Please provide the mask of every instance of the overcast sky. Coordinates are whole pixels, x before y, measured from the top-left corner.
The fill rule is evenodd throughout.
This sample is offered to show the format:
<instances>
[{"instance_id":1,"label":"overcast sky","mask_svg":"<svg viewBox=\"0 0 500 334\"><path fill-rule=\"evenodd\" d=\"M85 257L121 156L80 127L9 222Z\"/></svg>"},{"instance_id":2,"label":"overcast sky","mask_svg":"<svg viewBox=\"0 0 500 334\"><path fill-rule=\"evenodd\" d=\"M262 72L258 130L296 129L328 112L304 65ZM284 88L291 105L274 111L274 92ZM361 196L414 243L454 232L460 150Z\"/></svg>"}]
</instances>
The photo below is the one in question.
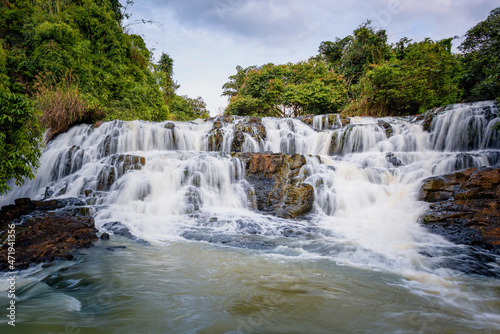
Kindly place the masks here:
<instances>
[{"instance_id":1,"label":"overcast sky","mask_svg":"<svg viewBox=\"0 0 500 334\"><path fill-rule=\"evenodd\" d=\"M497 0L296 0L137 0L125 11L133 15L124 23L129 33L135 33L143 37L149 49L154 49L154 56L157 61L162 52L169 54L174 59L174 78L181 86L176 93L194 98L200 96L205 100L212 115L216 115L227 106L227 97L221 97L222 85L227 82L229 76L235 74L237 65L244 67L269 63L281 64L305 60L317 54L321 42L350 35L359 25L370 19L374 27L386 29L392 44L404 36L419 42L427 37L436 40L456 36L462 36L477 23L487 18L489 12L500 5ZM139 20L154 21L152 24L133 24ZM454 41L455 48L461 41ZM126 0L120 0L123 5Z\"/></svg>"}]
</instances>

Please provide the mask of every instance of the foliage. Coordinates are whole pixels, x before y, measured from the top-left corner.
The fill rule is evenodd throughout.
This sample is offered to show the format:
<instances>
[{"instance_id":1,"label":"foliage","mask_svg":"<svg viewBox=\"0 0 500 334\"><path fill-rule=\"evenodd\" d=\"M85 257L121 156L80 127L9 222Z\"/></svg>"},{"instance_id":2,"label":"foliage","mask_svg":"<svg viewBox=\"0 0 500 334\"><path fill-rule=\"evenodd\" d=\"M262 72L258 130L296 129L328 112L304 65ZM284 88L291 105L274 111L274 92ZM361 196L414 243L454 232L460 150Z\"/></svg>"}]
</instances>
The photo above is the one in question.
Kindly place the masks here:
<instances>
[{"instance_id":1,"label":"foliage","mask_svg":"<svg viewBox=\"0 0 500 334\"><path fill-rule=\"evenodd\" d=\"M335 42L326 41L321 43L319 49L320 54L330 65L334 70L343 75L349 84L355 84L369 69L371 64L379 64L391 57L391 52L390 48L387 44L387 34L385 30L375 30L371 25L371 21L367 21L355 29L352 36L348 36L342 39L336 38Z\"/></svg>"},{"instance_id":2,"label":"foliage","mask_svg":"<svg viewBox=\"0 0 500 334\"><path fill-rule=\"evenodd\" d=\"M84 0L72 1L50 0L29 1L21 0L4 0L0 10L0 35L4 40L4 46L0 51L0 66L5 52L6 75L9 80L4 80L0 69L0 84L5 84L13 93L30 94L38 90L33 87L39 77L49 72L61 78L69 71L78 79L78 97L102 113L94 113L105 120L118 119L128 120L137 119L159 121L170 118L169 105L178 87L172 80L173 68L173 60L167 55L163 54L158 65L153 63L152 56L141 37L133 34L126 34L122 25L122 19L131 15L125 13L126 9L116 0ZM132 5L133 1L126 1L126 6Z\"/></svg>"},{"instance_id":3,"label":"foliage","mask_svg":"<svg viewBox=\"0 0 500 334\"><path fill-rule=\"evenodd\" d=\"M325 63L311 58L309 61L283 65L267 64L261 67L251 67L244 70L240 67L236 67L238 72L235 76L230 77L230 81L224 85L226 95L230 96L230 102L226 110L228 114L284 117L297 116L309 113L317 114L329 112L337 112L344 102L346 98L345 84L342 76L328 69Z\"/></svg>"},{"instance_id":4,"label":"foliage","mask_svg":"<svg viewBox=\"0 0 500 334\"><path fill-rule=\"evenodd\" d=\"M171 103L171 108L173 115L175 115L173 119L179 121L186 121L199 118L205 118L210 116L206 108L206 104L202 98L200 97L193 99L186 96L181 96L175 95Z\"/></svg>"},{"instance_id":5,"label":"foliage","mask_svg":"<svg viewBox=\"0 0 500 334\"><path fill-rule=\"evenodd\" d=\"M42 127L51 129L51 134L48 140L60 133L65 131L72 126L80 123L91 122L96 119L102 118L102 112L88 102L80 91L78 78L68 70L65 75L60 78L56 78L52 73L37 75L33 88L35 92L36 104L39 110L43 113L39 118L40 124Z\"/></svg>"},{"instance_id":6,"label":"foliage","mask_svg":"<svg viewBox=\"0 0 500 334\"><path fill-rule=\"evenodd\" d=\"M374 66L362 79L358 87L360 100L366 102L360 111L374 116L415 114L431 108L460 101L461 91L459 87L459 79L461 75L461 65L458 59L451 52L451 39L435 42L427 38L424 42L412 43L398 50L401 59L394 59L383 64Z\"/></svg>"},{"instance_id":7,"label":"foliage","mask_svg":"<svg viewBox=\"0 0 500 334\"><path fill-rule=\"evenodd\" d=\"M27 96L5 92L0 92L0 194L11 190L7 183L10 179L14 179L16 184L23 184L26 177L32 179L34 178L34 171L39 165L38 160L41 154L42 133L37 120L37 111L34 107L32 102Z\"/></svg>"},{"instance_id":8,"label":"foliage","mask_svg":"<svg viewBox=\"0 0 500 334\"><path fill-rule=\"evenodd\" d=\"M491 11L487 19L480 22L466 33L465 39L458 49L464 52L464 66L466 70L462 83L464 87L467 101L485 100L495 98L500 99L500 7Z\"/></svg>"},{"instance_id":9,"label":"foliage","mask_svg":"<svg viewBox=\"0 0 500 334\"><path fill-rule=\"evenodd\" d=\"M405 37L393 45L387 45L387 34L385 30L375 30L368 21L355 30L353 34L342 39L336 38L335 42L325 41L320 44L318 58L326 62L330 68L344 75L347 85L350 102L344 106L343 111L352 115L361 114L377 116L388 115L402 115L418 113L430 108L460 101L462 91L460 87L460 79L463 74L460 58L451 52L451 38L435 42L429 39L414 43Z\"/></svg>"}]
</instances>

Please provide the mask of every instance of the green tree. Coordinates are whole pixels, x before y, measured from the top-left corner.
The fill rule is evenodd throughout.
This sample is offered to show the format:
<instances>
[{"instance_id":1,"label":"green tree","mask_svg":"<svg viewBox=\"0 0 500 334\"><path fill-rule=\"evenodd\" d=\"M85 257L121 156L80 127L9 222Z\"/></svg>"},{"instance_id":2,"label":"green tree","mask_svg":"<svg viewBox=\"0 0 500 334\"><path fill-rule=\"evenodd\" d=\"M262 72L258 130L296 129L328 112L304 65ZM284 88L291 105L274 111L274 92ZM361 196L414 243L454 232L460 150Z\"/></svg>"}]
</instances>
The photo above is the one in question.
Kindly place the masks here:
<instances>
[{"instance_id":1,"label":"green tree","mask_svg":"<svg viewBox=\"0 0 500 334\"><path fill-rule=\"evenodd\" d=\"M387 35L386 30L381 29L377 30L371 26L371 21L368 20L353 31L353 36L348 36L342 39L336 38L335 42L326 41L321 43L319 49L319 53L322 58L327 61L334 70L344 76L349 85L356 84L363 75L370 69L370 65L376 64L380 64L391 57L391 52L390 47L387 43Z\"/></svg>"},{"instance_id":2,"label":"green tree","mask_svg":"<svg viewBox=\"0 0 500 334\"><path fill-rule=\"evenodd\" d=\"M464 66L466 70L462 83L465 90L466 99L470 101L484 100L496 98L500 98L500 6L490 12L489 17L466 32L465 39L459 48L464 54Z\"/></svg>"},{"instance_id":3,"label":"green tree","mask_svg":"<svg viewBox=\"0 0 500 334\"><path fill-rule=\"evenodd\" d=\"M227 95L231 96L230 102L226 110L228 114L243 115L252 115L282 117L298 116L309 113L316 114L330 112L337 112L345 101L346 97L345 83L342 76L329 69L324 62L316 59L311 59L306 62L292 63L281 65L267 64L261 67L251 68L247 71L237 66L237 75L230 77L230 82L222 87L228 89ZM240 84L238 88L236 83Z\"/></svg>"},{"instance_id":4,"label":"green tree","mask_svg":"<svg viewBox=\"0 0 500 334\"><path fill-rule=\"evenodd\" d=\"M14 179L16 185L24 183L25 178L33 179L35 170L39 165L39 157L41 156L42 136L42 132L39 126L37 118L37 112L33 105L33 103L28 97L4 91L0 93L0 194L6 192L11 189L8 184L9 179Z\"/></svg>"},{"instance_id":5,"label":"green tree","mask_svg":"<svg viewBox=\"0 0 500 334\"><path fill-rule=\"evenodd\" d=\"M239 64L236 68L237 73L229 77L229 81L223 85L223 92L220 96L227 96L229 101L233 97L238 94L239 90L243 85L245 81L247 74L252 70L258 70L257 66L250 66L244 69Z\"/></svg>"},{"instance_id":6,"label":"green tree","mask_svg":"<svg viewBox=\"0 0 500 334\"><path fill-rule=\"evenodd\" d=\"M406 45L407 39L402 43L398 44L395 51L401 59L393 59L381 65L374 66L361 80L360 84L356 87L359 91L359 100L351 107L360 109L363 113L373 115L400 115L415 114L431 108L460 101L461 91L459 86L462 69L460 62L457 57L451 53L451 38L436 42L429 39L421 42Z\"/></svg>"},{"instance_id":7,"label":"green tree","mask_svg":"<svg viewBox=\"0 0 500 334\"><path fill-rule=\"evenodd\" d=\"M195 119L200 118L205 118L209 116L209 114L206 108L206 104L204 100L200 97L193 99L186 96L182 96L174 95L172 99L171 106L172 113L174 114L175 120L180 121L186 121Z\"/></svg>"}]
</instances>

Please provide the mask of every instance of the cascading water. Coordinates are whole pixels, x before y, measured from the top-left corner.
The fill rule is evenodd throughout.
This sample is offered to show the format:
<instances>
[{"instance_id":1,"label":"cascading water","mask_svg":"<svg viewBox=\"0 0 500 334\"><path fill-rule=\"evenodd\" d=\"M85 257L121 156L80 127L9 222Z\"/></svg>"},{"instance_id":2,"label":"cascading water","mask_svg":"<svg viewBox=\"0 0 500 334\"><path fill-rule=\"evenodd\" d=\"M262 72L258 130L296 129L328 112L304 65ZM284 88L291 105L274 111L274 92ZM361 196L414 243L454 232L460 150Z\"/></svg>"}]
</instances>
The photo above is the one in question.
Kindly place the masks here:
<instances>
[{"instance_id":1,"label":"cascading water","mask_svg":"<svg viewBox=\"0 0 500 334\"><path fill-rule=\"evenodd\" d=\"M450 332L466 328L465 332L494 332L500 329L499 280L494 278L470 276L441 266L444 261L458 261L460 248L429 232L417 222L427 205L417 201L417 193L423 178L468 168L500 164L500 135L493 127L499 122L498 109L493 101L449 106L438 114L426 132L422 119L353 117L344 125L338 115L313 117L311 126L298 119L264 118L261 124L241 118L188 122L107 122L98 127L80 125L59 136L47 145L36 178L0 197L0 205L9 204L19 197L44 198L81 197L93 210L97 228L104 230L107 223L121 222L138 238L148 241L149 246L115 238L115 245L126 245L126 251L108 253L102 248L90 249L87 262L71 265L67 275L54 268L25 271L21 297L27 305L43 290L43 299L32 304L42 308L61 303L59 314L39 322L39 311L26 307L26 323L55 324L63 321L75 323L89 332L100 332L98 327L127 332L148 328L149 332L349 332L355 331L398 332ZM300 171L300 177L314 188L315 201L313 213L300 220L283 219L258 213L250 195L253 185L245 181L245 164L230 154L235 148L243 152L269 152L306 155L307 163ZM92 303L85 303L88 294L104 292L115 296L109 304L97 306L96 325L85 322ZM147 295L136 307L124 305L120 298L138 298L128 290L140 287ZM107 272L107 256L121 265L112 272L117 287L106 288ZM131 311L139 319L136 326L119 320ZM175 306L163 305L156 297L157 293ZM357 311L364 319L346 320ZM65 301L61 301L57 291L62 291ZM155 309L149 314L142 309Z\"/></svg>"}]
</instances>

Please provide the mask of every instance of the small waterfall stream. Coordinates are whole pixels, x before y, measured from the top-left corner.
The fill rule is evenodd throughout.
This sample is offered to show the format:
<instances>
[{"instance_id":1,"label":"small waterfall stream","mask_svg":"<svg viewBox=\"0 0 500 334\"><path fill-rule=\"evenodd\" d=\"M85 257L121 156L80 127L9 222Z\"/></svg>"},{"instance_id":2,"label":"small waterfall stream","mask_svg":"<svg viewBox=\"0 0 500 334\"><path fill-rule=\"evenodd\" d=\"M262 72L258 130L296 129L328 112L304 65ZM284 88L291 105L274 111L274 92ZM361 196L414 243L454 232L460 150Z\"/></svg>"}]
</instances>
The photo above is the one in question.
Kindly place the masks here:
<instances>
[{"instance_id":1,"label":"small waterfall stream","mask_svg":"<svg viewBox=\"0 0 500 334\"><path fill-rule=\"evenodd\" d=\"M103 242L88 251L84 262L61 263L47 269L35 268L21 273L22 324L28 333L60 331L69 324L83 333L136 332L146 328L146 332L248 333L337 332L437 332L492 333L500 330L499 279L464 274L441 265L447 261L460 261L459 247L428 231L417 222L428 205L417 200L418 189L425 178L473 167L500 165L500 133L493 128L500 120L495 102L449 105L434 117L431 124L412 117L350 118L345 125L338 115L314 116L310 124L298 119L263 118L261 125L238 117L207 121L153 123L113 121L100 126L80 125L59 136L46 146L36 178L0 197L0 205L10 204L18 197L45 198L80 197L88 202L100 231L107 223L121 222L137 237L150 243L146 245L117 237L108 242L112 246L127 246L111 252ZM314 211L297 221L258 213L248 195L253 186L245 179L245 164L230 153L238 140L240 152L268 152L306 155L307 164L299 171L303 181L314 188ZM88 301L96 294L110 295L107 301ZM55 311L43 316L45 308ZM7 289L2 278L0 290Z\"/></svg>"}]
</instances>

